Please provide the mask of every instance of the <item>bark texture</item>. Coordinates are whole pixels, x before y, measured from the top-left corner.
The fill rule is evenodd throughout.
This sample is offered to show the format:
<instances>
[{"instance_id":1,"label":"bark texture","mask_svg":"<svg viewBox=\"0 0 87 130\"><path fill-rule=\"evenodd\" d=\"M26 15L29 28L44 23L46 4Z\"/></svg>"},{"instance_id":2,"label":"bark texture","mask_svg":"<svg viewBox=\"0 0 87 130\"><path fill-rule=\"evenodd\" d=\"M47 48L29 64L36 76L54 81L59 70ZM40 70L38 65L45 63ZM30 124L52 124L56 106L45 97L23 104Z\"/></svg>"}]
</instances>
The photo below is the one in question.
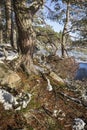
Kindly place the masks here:
<instances>
[{"instance_id":1,"label":"bark texture","mask_svg":"<svg viewBox=\"0 0 87 130\"><path fill-rule=\"evenodd\" d=\"M5 0L5 8L6 22L6 42L10 43L11 35L11 0Z\"/></svg>"},{"instance_id":2,"label":"bark texture","mask_svg":"<svg viewBox=\"0 0 87 130\"><path fill-rule=\"evenodd\" d=\"M0 6L0 43L3 43L3 36L2 23L2 10Z\"/></svg>"},{"instance_id":3,"label":"bark texture","mask_svg":"<svg viewBox=\"0 0 87 130\"><path fill-rule=\"evenodd\" d=\"M67 4L66 17L66 18L63 31L62 36L62 44L61 45L62 57L65 57L66 55L66 51L65 47L67 39L67 36L66 38L68 31L68 27L70 14L70 0L68 0L66 4Z\"/></svg>"},{"instance_id":4,"label":"bark texture","mask_svg":"<svg viewBox=\"0 0 87 130\"><path fill-rule=\"evenodd\" d=\"M35 40L36 36L34 30L33 32L32 22L34 14L37 12L41 5L43 5L43 0L37 0L39 1L34 0L33 2L28 4L27 2L27 5L25 0L18 1L20 0L13 0L13 5L15 14L16 22L18 30L18 39L17 46L18 44L18 49L22 56L21 60L21 64L24 69L25 70L26 70L29 75L32 72L36 72L33 64L33 49L35 42Z\"/></svg>"}]
</instances>

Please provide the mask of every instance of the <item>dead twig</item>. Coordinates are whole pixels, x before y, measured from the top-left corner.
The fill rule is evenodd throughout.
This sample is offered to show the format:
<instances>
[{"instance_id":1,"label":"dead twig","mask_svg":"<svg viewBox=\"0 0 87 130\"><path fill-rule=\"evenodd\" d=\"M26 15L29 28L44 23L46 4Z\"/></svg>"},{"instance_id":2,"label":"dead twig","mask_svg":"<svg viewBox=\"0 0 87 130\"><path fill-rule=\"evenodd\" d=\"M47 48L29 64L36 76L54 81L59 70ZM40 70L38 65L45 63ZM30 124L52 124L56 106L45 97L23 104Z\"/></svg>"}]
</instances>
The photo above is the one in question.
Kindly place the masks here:
<instances>
[{"instance_id":1,"label":"dead twig","mask_svg":"<svg viewBox=\"0 0 87 130\"><path fill-rule=\"evenodd\" d=\"M57 94L62 95L60 96L65 97L71 100L76 103L81 105L85 107L87 107L87 104L83 103L85 102L76 98L74 98L68 95L63 93L64 92L57 92Z\"/></svg>"}]
</instances>

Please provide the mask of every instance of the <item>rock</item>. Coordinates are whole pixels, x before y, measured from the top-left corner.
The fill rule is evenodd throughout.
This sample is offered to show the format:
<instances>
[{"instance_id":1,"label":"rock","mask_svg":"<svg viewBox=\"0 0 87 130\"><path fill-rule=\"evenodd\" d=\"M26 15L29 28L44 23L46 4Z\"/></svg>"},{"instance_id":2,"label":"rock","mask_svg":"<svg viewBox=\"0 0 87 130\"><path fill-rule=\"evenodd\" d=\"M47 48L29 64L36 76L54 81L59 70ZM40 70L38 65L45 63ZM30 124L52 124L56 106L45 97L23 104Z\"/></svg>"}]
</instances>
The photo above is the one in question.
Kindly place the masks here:
<instances>
[{"instance_id":1,"label":"rock","mask_svg":"<svg viewBox=\"0 0 87 130\"><path fill-rule=\"evenodd\" d=\"M30 101L31 101L31 96L33 96L29 93L20 93L19 97L18 95L16 99L19 105L19 107L15 110L20 110L22 108L26 108Z\"/></svg>"},{"instance_id":2,"label":"rock","mask_svg":"<svg viewBox=\"0 0 87 130\"><path fill-rule=\"evenodd\" d=\"M55 79L55 82L57 82L61 85L65 85L65 81L64 83L63 79L60 78L56 73L52 72L51 71L50 76L54 81Z\"/></svg>"},{"instance_id":3,"label":"rock","mask_svg":"<svg viewBox=\"0 0 87 130\"><path fill-rule=\"evenodd\" d=\"M82 119L78 118L77 117L74 121L74 124L72 130L85 130L85 128L84 128L86 124Z\"/></svg>"},{"instance_id":4,"label":"rock","mask_svg":"<svg viewBox=\"0 0 87 130\"><path fill-rule=\"evenodd\" d=\"M17 83L18 83L22 80L21 79L16 72L12 72L8 75L7 73L5 76L2 80L1 83L1 85L3 85L7 84L9 87L14 88L16 87Z\"/></svg>"},{"instance_id":5,"label":"rock","mask_svg":"<svg viewBox=\"0 0 87 130\"><path fill-rule=\"evenodd\" d=\"M0 103L3 103L3 106L5 110L7 110L12 109L13 105L14 105L18 104L15 97L8 92L3 89L0 89Z\"/></svg>"},{"instance_id":6,"label":"rock","mask_svg":"<svg viewBox=\"0 0 87 130\"><path fill-rule=\"evenodd\" d=\"M0 81L8 72L8 75L11 71L12 70L8 70L10 69L3 63L0 63Z\"/></svg>"},{"instance_id":7,"label":"rock","mask_svg":"<svg viewBox=\"0 0 87 130\"><path fill-rule=\"evenodd\" d=\"M17 73L11 70L4 64L0 63L0 84L4 86L7 85L12 88L16 87L18 83L22 82L21 81L21 79Z\"/></svg>"},{"instance_id":8,"label":"rock","mask_svg":"<svg viewBox=\"0 0 87 130\"><path fill-rule=\"evenodd\" d=\"M14 108L16 110L21 110L22 108L26 108L29 103L31 99L31 95L32 96L30 93L21 93L18 95L14 96L10 93L7 91L3 89L0 89L0 103L2 103L5 110L9 110Z\"/></svg>"}]
</instances>

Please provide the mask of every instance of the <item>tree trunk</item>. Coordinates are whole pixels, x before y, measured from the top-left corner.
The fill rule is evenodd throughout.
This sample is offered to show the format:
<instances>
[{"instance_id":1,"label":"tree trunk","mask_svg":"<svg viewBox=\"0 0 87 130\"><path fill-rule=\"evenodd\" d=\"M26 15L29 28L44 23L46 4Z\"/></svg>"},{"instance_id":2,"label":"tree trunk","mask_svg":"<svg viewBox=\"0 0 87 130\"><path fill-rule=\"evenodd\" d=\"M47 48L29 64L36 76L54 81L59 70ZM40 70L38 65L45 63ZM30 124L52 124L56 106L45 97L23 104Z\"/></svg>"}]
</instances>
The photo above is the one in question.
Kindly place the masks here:
<instances>
[{"instance_id":1,"label":"tree trunk","mask_svg":"<svg viewBox=\"0 0 87 130\"><path fill-rule=\"evenodd\" d=\"M14 39L15 35L14 30L14 14L13 10L12 1L11 2L11 35L10 39L11 45L13 49L16 49L16 46L14 41L17 39Z\"/></svg>"},{"instance_id":2,"label":"tree trunk","mask_svg":"<svg viewBox=\"0 0 87 130\"><path fill-rule=\"evenodd\" d=\"M10 43L11 33L11 0L5 0L5 8L6 22L6 42L9 43Z\"/></svg>"},{"instance_id":3,"label":"tree trunk","mask_svg":"<svg viewBox=\"0 0 87 130\"><path fill-rule=\"evenodd\" d=\"M38 3L36 0L35 6L33 3L31 7L30 5L28 9L26 6L26 1L24 0L18 1L20 0L13 0L13 5L15 14L16 22L18 30L18 41L17 46L18 44L18 49L22 56L20 63L20 64L25 71L29 74L33 73L32 72L36 73L35 66L34 68L33 61L33 49L35 42L36 35L35 34L33 30L32 24L32 20L33 16L37 11L41 5L40 1L38 5ZM36 5L37 2L37 7Z\"/></svg>"},{"instance_id":4,"label":"tree trunk","mask_svg":"<svg viewBox=\"0 0 87 130\"><path fill-rule=\"evenodd\" d=\"M66 56L66 52L65 45L67 40L66 36L68 32L68 28L69 20L70 15L69 17L70 13L70 0L68 0L67 4L66 17L66 18L63 31L62 36L62 42L61 47L62 57L65 57Z\"/></svg>"},{"instance_id":5,"label":"tree trunk","mask_svg":"<svg viewBox=\"0 0 87 130\"><path fill-rule=\"evenodd\" d=\"M2 23L2 10L0 6L0 43L3 43L3 36Z\"/></svg>"}]
</instances>

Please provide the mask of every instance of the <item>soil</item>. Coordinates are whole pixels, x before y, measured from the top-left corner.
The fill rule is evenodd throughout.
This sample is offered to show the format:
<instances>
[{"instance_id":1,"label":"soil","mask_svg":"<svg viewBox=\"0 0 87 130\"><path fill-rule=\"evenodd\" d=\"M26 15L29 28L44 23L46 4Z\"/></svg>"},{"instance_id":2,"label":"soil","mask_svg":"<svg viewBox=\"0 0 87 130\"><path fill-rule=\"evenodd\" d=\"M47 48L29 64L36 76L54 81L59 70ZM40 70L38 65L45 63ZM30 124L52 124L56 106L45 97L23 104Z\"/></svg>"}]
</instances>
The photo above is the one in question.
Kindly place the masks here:
<instances>
[{"instance_id":1,"label":"soil","mask_svg":"<svg viewBox=\"0 0 87 130\"><path fill-rule=\"evenodd\" d=\"M26 76L24 72L23 74L21 71L16 72L18 73L22 80L22 84L21 87L16 90L18 93L22 91L24 91L28 92L32 94L32 98L27 108L20 111L18 113L13 111L12 109L11 114L9 111L5 111L2 106L1 104L0 107L0 112L1 110L0 117L0 130L19 130L21 127L21 130L23 130L23 128L27 128L24 130L72 130L73 122L75 118L80 118L87 124L87 108L82 104L73 100L70 98L68 97L72 97L75 99L81 100L80 99L78 92L79 91L74 91L75 86L74 85L70 86L70 84L66 83L66 86L62 86L53 82L52 85L53 89L52 91L48 91L47 88L47 81L41 74L37 75L32 75L29 77ZM46 57L46 61L48 65L49 63L51 67L54 72L59 76L64 79L73 80L76 73L77 67L78 69L78 65L75 61L74 58L70 58L62 59L58 57L50 56L52 57ZM87 129L87 125L85 126L85 130ZM46 74L48 77L49 79L49 74ZM5 114L6 113L7 113L9 114Z\"/></svg>"}]
</instances>

